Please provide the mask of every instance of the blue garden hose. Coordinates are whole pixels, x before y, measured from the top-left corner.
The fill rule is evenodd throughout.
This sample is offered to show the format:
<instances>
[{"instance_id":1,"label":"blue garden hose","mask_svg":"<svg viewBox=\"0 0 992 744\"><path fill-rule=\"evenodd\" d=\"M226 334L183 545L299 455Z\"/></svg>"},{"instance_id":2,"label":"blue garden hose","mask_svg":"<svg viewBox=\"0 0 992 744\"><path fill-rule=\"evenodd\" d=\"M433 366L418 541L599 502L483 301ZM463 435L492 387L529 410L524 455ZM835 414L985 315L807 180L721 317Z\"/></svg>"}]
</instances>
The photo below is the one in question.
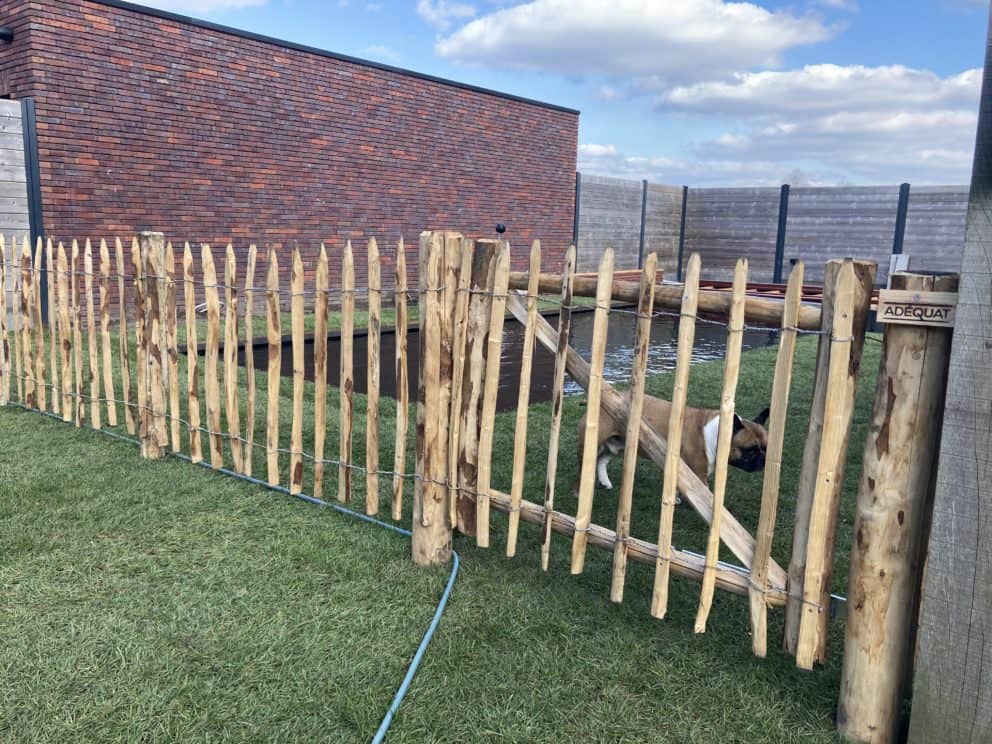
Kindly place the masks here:
<instances>
[{"instance_id":1,"label":"blue garden hose","mask_svg":"<svg viewBox=\"0 0 992 744\"><path fill-rule=\"evenodd\" d=\"M415 653L404 677L396 693L372 740L373 744L380 744L384 739L418 669L428 646L439 624L445 610L460 567L460 558L457 552L452 551L452 566L446 585L430 623ZM202 461L197 464L215 472L222 473L274 491L294 497L315 505L332 509L342 514L379 526L411 538L413 533L406 529L307 494L295 494L281 486L273 486L262 480L223 468L214 468L208 463ZM140 445L140 440L103 429L86 428L128 443ZM61 417L46 411L40 411L15 402L10 402L11 405L61 421ZM171 452L171 456L190 462L191 458L181 453Z\"/></svg>"}]
</instances>

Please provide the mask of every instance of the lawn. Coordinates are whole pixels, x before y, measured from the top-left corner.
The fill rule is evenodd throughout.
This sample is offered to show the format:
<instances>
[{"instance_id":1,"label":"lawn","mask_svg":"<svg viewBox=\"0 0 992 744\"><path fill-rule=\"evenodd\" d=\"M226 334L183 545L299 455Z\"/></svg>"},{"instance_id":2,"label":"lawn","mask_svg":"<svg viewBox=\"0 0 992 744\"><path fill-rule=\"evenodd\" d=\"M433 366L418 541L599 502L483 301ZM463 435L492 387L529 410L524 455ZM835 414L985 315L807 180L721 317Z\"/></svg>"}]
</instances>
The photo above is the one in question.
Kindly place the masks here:
<instances>
[{"instance_id":1,"label":"lawn","mask_svg":"<svg viewBox=\"0 0 992 744\"><path fill-rule=\"evenodd\" d=\"M140 460L134 446L10 407L0 413L0 576L6 600L0 612L0 632L6 640L0 655L0 739L16 741L369 740L434 610L448 572L412 568L404 537L171 458L155 463ZM751 656L746 599L718 592L706 635L692 634L699 584L673 577L669 618L659 622L648 615L652 570L631 564L624 604L609 603L610 555L591 547L582 577L568 576L566 539L553 541L551 571L540 572L537 528L522 524L517 558L504 558L505 515L494 514L493 550L479 550L469 538L455 539L464 565L447 612L390 733L389 741L569 741L744 742L837 741L832 722L839 677L840 622L833 623L830 662L809 674L778 649L783 612L770 613L769 659ZM815 338L799 342L778 528L772 555L787 564L794 496L811 390ZM856 483L879 346L867 343L843 502L834 590L844 593ZM775 349L746 352L737 400L740 411L753 415L768 402ZM540 403L531 407L526 498L541 501L550 407ZM653 541L657 535L659 473L645 463L638 470L632 533ZM565 407L558 505L574 511L568 492L576 470L574 425L583 412L582 399L570 398ZM733 471L726 503L746 527L754 528L759 508L761 475ZM693 367L690 403L716 405L722 363ZM702 551L706 527L688 507L676 512L676 545ZM597 490L593 521L613 526L616 494ZM384 400L382 464L391 464L394 403ZM514 413L497 417L496 452L511 451ZM336 453L338 391L331 389L327 454ZM496 457L493 486L509 490L510 461ZM290 384L281 382L283 436L288 435ZM670 374L650 379L650 393L670 392ZM364 420L356 421L355 456L363 462ZM336 493L336 470L329 467L324 493ZM356 478L356 508L362 507L364 481ZM254 472L264 472L264 450L254 457ZM266 381L260 373L258 399L264 406ZM388 484L383 482L383 514L389 511ZM312 452L312 433L307 426L304 448ZM312 415L310 385L305 414ZM264 442L260 420L255 442Z\"/></svg>"}]
</instances>

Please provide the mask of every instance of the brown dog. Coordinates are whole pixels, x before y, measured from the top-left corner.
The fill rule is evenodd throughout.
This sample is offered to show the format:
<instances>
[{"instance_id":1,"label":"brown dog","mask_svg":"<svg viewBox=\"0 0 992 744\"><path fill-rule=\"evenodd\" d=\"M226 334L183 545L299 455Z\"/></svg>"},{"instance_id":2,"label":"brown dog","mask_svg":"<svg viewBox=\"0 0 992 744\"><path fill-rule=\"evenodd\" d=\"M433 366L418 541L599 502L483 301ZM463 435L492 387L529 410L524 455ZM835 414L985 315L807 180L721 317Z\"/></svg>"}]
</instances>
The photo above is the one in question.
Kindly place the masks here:
<instances>
[{"instance_id":1,"label":"brown dog","mask_svg":"<svg viewBox=\"0 0 992 744\"><path fill-rule=\"evenodd\" d=\"M707 482L715 468L720 410L687 407L684 416L681 450L682 458L702 481ZM764 469L767 438L765 426L769 413L767 407L752 420L747 420L735 414L732 440L728 463L749 473ZM625 431L610 415L601 409L599 419L597 457L597 476L599 483L607 489L613 488L607 473L607 465L613 457L624 451ZM642 417L667 440L671 402L645 394ZM587 417L583 416L578 425L578 439L579 460L581 464ZM646 457L643 449L639 448L639 456Z\"/></svg>"}]
</instances>

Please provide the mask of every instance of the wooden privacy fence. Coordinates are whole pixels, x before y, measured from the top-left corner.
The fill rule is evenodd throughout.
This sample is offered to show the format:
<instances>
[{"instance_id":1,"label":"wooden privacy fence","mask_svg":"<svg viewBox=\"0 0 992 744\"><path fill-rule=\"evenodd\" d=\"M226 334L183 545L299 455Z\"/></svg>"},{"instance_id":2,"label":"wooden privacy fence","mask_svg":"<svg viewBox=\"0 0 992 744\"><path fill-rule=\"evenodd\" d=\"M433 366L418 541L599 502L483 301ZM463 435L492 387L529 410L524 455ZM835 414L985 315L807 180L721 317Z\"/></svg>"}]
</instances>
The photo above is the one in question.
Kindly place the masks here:
<instances>
[{"instance_id":1,"label":"wooden privacy fence","mask_svg":"<svg viewBox=\"0 0 992 744\"><path fill-rule=\"evenodd\" d=\"M647 255L639 283L613 279L613 250L604 251L597 279L576 277L574 247L566 253L562 274L542 274L540 244L531 246L528 272L510 271L510 245L502 241L466 239L453 232L420 235L418 289L409 289L403 241L395 249L395 283L390 298L396 321L396 405L379 399L383 294L378 245L367 242L368 287L357 287L351 243L340 253L341 287L329 288L329 255L322 246L309 283L299 253L265 252L264 280L256 284L259 256L253 245L241 275L233 247L226 247L220 269L209 246L183 246L181 258L159 233L143 233L128 246L116 243L0 244L0 403L16 402L92 428L120 427L139 439L143 456L154 459L171 452L245 475L264 471L268 484L348 502L364 492L364 511L374 516L385 496L393 519L412 518L414 560L424 565L449 560L455 529L490 547L492 510L507 513L506 555L516 555L521 521L539 526L541 567L548 570L554 532L570 538L569 570L581 574L589 545L612 552L610 599L622 602L630 560L655 567L650 614L666 617L671 574L700 582L695 630L705 632L716 588L748 597L753 653L767 655L768 608L785 608L784 647L807 669L826 658L831 578L843 478L875 265L847 258L828 262L822 306L802 305L803 264L793 267L784 301L747 297L747 259L738 260L730 293L699 290L700 257L690 258L684 286L655 284L656 256ZM921 465L911 484L919 493L909 507L884 490L890 478L906 476L888 458L901 440L922 442L924 421L912 426L899 419L900 428L884 426L885 453L877 435L869 436L871 476L862 479L859 534L852 562L877 604L888 602L891 582L870 583L877 564L899 577L899 616L909 617L914 572L899 572L891 529L902 530L905 510L916 562L925 530L928 469ZM727 462L731 444L743 333L749 326L779 330L760 511L756 531L750 533L727 507ZM603 409L626 429L622 476L614 524L593 524L598 416L587 416L575 514L555 509L565 372L586 390L588 413ZM695 329L701 321L726 326L727 339L713 487L702 481L680 456ZM924 404L939 416L947 335L887 333L880 377L875 416L880 421ZM791 559L783 566L770 555L778 510L786 420L797 336L806 333L819 337L813 395L796 498ZM503 330L508 314L525 326L509 485L502 491L493 484L493 453ZM642 415L650 329L660 315L678 319L678 350L667 442ZM531 362L537 343L555 354L543 497L525 499ZM656 543L631 535L632 490L638 449L663 469ZM630 313L636 322L630 393L620 393L603 378L609 313ZM414 467L409 462L407 303L416 291L420 326ZM704 555L678 548L672 541L677 494L709 524ZM595 297L591 355L586 359L570 345L574 297ZM921 347L934 349L916 388L889 366L893 357ZM339 394L328 391L328 331L331 313L340 313ZM355 342L360 306L368 339L366 396L355 395ZM863 690L873 665L852 651L844 689ZM900 506L897 528L878 528L875 493ZM248 343L255 334L256 316L266 341L264 372L256 374ZM848 644L874 637L878 614L861 613ZM557 329L537 311L541 300L557 304ZM282 380L284 335L290 336L291 376ZM852 732L863 716L849 700L845 721ZM313 385L307 383L306 342L313 345ZM291 262L289 287L280 282L279 261ZM736 558L736 564L719 560L721 545ZM949 288L951 283L938 281L916 286ZM415 496L404 510L407 481ZM43 318L42 293L47 292L49 314ZM893 387L909 391L893 403ZM326 453L336 435L337 456ZM864 542L874 529L880 542Z\"/></svg>"}]
</instances>

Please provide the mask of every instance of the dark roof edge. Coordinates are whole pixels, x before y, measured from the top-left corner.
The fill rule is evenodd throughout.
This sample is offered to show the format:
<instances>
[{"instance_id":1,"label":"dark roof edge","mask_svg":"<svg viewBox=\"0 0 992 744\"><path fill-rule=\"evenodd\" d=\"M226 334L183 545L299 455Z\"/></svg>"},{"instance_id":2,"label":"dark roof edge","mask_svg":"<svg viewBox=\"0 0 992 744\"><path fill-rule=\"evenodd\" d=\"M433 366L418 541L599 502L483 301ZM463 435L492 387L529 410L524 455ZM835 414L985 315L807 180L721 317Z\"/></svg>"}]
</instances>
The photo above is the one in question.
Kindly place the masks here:
<instances>
[{"instance_id":1,"label":"dark roof edge","mask_svg":"<svg viewBox=\"0 0 992 744\"><path fill-rule=\"evenodd\" d=\"M213 31L350 63L416 78L449 86L541 107L566 113L578 115L579 110L452 80L325 50L227 26L159 9L120 0L89 0L98 4L160 18Z\"/></svg>"}]
</instances>

